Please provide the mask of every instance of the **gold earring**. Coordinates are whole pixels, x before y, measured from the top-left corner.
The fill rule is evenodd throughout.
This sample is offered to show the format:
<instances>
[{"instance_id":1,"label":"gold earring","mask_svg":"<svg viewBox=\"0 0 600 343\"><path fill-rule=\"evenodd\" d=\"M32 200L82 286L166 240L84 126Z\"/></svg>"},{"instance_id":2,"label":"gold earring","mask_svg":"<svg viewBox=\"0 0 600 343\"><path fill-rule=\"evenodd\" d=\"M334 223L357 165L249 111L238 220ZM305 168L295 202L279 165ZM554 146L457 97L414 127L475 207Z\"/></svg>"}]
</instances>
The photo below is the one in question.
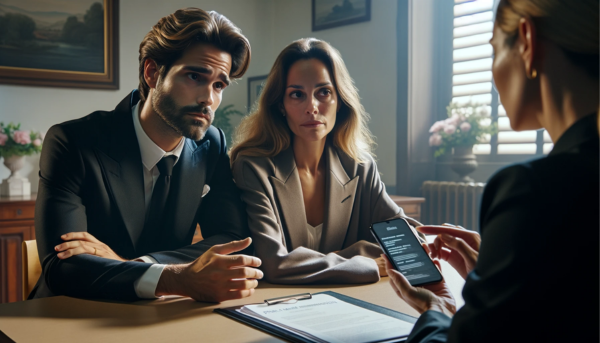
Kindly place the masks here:
<instances>
[{"instance_id":1,"label":"gold earring","mask_svg":"<svg viewBox=\"0 0 600 343\"><path fill-rule=\"evenodd\" d=\"M537 72L535 68L532 68L531 73L530 75L527 75L527 78L533 80L531 79L535 79L537 76Z\"/></svg>"}]
</instances>

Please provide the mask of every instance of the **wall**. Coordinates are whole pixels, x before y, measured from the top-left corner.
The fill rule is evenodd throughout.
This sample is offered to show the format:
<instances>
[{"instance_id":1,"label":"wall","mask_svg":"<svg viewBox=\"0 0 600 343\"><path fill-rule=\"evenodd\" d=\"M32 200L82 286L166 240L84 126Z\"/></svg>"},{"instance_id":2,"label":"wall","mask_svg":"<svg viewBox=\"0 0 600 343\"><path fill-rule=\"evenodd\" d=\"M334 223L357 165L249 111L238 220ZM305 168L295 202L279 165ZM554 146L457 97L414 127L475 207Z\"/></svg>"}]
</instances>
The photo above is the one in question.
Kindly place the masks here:
<instances>
[{"instance_id":1,"label":"wall","mask_svg":"<svg viewBox=\"0 0 600 343\"><path fill-rule=\"evenodd\" d=\"M429 128L440 116L445 117L446 107L451 99L452 69L452 8L454 4L452 0L410 0L398 2L398 57L397 138L397 192L404 195L421 196L421 184L426 180L435 180L437 165L433 155L433 150L429 145Z\"/></svg>"},{"instance_id":2,"label":"wall","mask_svg":"<svg viewBox=\"0 0 600 343\"><path fill-rule=\"evenodd\" d=\"M150 0L121 0L120 4L119 23L119 54L120 86L118 90L100 90L0 85L0 122L20 122L25 129L47 130L54 124L81 117L96 110L110 110L132 90L138 86L138 50L140 42L153 25L162 17L180 8L193 6L209 10L215 10L225 15L240 27L251 43L253 56L247 75L262 73L270 67L271 59L271 37L267 33L271 31L271 0L220 1L216 0L209 1L175 0L166 1ZM236 108L243 111L247 105L247 86L245 80L241 80L229 86L224 97L223 105L234 104ZM36 192L38 185L38 173L39 155L27 158L22 174L28 176L32 186L32 192ZM5 166L0 166L0 180L8 177L9 173Z\"/></svg>"},{"instance_id":3,"label":"wall","mask_svg":"<svg viewBox=\"0 0 600 343\"><path fill-rule=\"evenodd\" d=\"M162 1L120 0L119 44L120 89L115 91L0 85L0 122L21 122L24 128L46 131L51 125L83 116L95 110L110 110L132 89L138 86L138 46L143 37L159 18L182 7L194 6L223 13L239 26L252 44L252 61L245 78L268 73L277 55L287 44L296 39L311 36L328 41L340 51L359 90L363 104L372 117L369 125L379 144L376 150L379 169L385 182L393 193L396 177L396 99L396 0L378 0L372 2L371 21L314 32L311 31L311 1L249 0L211 0L196 1L180 0ZM244 78L227 89L222 105L234 104L237 109L245 111L247 104L247 83ZM30 178L33 192L37 191L39 156L29 157L22 172ZM7 168L0 167L0 179L8 177ZM232 123L237 123L239 118L234 118Z\"/></svg>"}]
</instances>

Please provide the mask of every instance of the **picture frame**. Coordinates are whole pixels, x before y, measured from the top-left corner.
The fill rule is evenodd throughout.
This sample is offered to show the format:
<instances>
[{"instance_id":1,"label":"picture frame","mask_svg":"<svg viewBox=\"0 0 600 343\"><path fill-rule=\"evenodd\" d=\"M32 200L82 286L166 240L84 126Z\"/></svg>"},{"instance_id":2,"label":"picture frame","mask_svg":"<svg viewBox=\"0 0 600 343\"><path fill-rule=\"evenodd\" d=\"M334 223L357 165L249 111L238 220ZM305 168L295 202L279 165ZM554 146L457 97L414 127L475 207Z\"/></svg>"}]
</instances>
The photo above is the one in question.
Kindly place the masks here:
<instances>
[{"instance_id":1,"label":"picture frame","mask_svg":"<svg viewBox=\"0 0 600 343\"><path fill-rule=\"evenodd\" d=\"M332 28L371 20L371 0L312 0L312 31L318 31Z\"/></svg>"},{"instance_id":2,"label":"picture frame","mask_svg":"<svg viewBox=\"0 0 600 343\"><path fill-rule=\"evenodd\" d=\"M119 89L118 56L118 19L119 0L79 0L68 2L57 0L32 0L19 4L23 7L5 5L0 0L0 28L4 19L5 28L0 34L0 83L7 84L60 87L102 89Z\"/></svg>"},{"instance_id":3,"label":"picture frame","mask_svg":"<svg viewBox=\"0 0 600 343\"><path fill-rule=\"evenodd\" d=\"M258 99L261 93L268 75L262 75L260 76L248 77L248 106L247 108L248 112L252 112L252 107Z\"/></svg>"}]
</instances>

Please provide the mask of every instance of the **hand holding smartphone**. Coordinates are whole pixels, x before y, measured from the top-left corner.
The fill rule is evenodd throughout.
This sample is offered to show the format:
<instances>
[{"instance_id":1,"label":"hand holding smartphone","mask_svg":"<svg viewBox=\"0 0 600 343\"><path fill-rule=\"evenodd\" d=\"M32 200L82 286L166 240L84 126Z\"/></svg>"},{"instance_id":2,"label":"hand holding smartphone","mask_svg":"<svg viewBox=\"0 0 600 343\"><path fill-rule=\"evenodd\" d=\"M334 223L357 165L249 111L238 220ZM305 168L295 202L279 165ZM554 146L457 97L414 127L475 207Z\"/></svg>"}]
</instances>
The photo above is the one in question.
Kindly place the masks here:
<instances>
[{"instance_id":1,"label":"hand holding smartphone","mask_svg":"<svg viewBox=\"0 0 600 343\"><path fill-rule=\"evenodd\" d=\"M375 223L371 227L371 231L380 246L396 270L403 274L412 286L420 286L439 282L443 280L443 277L425 250L405 219L399 218L393 220Z\"/></svg>"}]
</instances>

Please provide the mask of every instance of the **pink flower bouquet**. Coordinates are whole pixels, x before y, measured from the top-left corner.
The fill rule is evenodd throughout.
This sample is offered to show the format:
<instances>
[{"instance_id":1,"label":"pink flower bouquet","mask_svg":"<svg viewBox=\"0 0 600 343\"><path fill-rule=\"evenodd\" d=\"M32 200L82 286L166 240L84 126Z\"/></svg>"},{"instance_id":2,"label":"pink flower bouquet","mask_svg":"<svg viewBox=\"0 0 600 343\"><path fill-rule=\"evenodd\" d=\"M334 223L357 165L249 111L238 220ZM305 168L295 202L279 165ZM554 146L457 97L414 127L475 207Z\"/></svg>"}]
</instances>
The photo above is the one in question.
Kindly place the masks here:
<instances>
[{"instance_id":1,"label":"pink flower bouquet","mask_svg":"<svg viewBox=\"0 0 600 343\"><path fill-rule=\"evenodd\" d=\"M32 154L41 152L43 137L42 133L24 130L20 130L20 124L16 124L10 123L6 125L0 122L0 156L7 157L15 155L20 156L32 155Z\"/></svg>"},{"instance_id":2,"label":"pink flower bouquet","mask_svg":"<svg viewBox=\"0 0 600 343\"><path fill-rule=\"evenodd\" d=\"M484 106L470 103L465 105L458 105L454 103L450 103L447 107L448 118L434 123L429 131L431 135L429 139L429 145L436 148L434 156L438 157L458 146L471 146L484 140L486 136L494 135L497 131L496 123L491 123L490 117Z\"/></svg>"}]
</instances>

